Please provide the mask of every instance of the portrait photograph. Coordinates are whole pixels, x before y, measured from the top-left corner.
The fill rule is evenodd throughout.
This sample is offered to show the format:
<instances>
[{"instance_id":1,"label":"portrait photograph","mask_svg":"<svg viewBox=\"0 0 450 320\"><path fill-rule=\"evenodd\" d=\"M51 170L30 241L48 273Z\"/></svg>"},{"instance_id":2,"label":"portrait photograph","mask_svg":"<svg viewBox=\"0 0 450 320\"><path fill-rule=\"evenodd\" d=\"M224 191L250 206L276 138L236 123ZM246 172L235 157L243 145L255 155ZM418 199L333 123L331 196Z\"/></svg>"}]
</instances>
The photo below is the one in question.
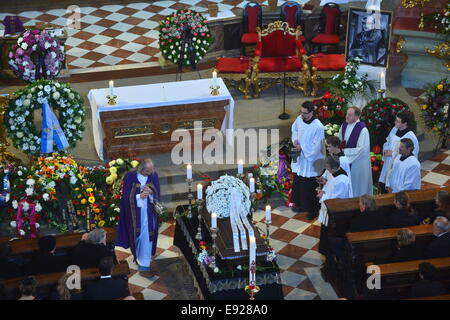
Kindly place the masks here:
<instances>
[{"instance_id":1,"label":"portrait photograph","mask_svg":"<svg viewBox=\"0 0 450 320\"><path fill-rule=\"evenodd\" d=\"M349 8L349 14L347 31L346 54L346 61L358 57L363 61L360 63L376 66L381 66L386 67L388 59L392 16L392 12L386 11L376 11L363 9Z\"/></svg>"}]
</instances>

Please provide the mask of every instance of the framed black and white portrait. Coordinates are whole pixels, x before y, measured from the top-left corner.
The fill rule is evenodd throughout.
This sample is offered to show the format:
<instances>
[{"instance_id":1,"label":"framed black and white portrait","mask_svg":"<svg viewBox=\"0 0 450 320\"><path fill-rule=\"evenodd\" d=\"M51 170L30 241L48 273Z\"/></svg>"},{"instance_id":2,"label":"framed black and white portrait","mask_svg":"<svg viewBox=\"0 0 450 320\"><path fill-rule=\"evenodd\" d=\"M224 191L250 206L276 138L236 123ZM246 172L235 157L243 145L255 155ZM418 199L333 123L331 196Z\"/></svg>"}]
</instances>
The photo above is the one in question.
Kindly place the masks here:
<instances>
[{"instance_id":1,"label":"framed black and white portrait","mask_svg":"<svg viewBox=\"0 0 450 320\"><path fill-rule=\"evenodd\" d=\"M346 56L346 61L358 57L362 60L362 64L387 67L390 40L391 36L392 12L388 11L377 11L355 8L350 8L349 11L347 31Z\"/></svg>"}]
</instances>

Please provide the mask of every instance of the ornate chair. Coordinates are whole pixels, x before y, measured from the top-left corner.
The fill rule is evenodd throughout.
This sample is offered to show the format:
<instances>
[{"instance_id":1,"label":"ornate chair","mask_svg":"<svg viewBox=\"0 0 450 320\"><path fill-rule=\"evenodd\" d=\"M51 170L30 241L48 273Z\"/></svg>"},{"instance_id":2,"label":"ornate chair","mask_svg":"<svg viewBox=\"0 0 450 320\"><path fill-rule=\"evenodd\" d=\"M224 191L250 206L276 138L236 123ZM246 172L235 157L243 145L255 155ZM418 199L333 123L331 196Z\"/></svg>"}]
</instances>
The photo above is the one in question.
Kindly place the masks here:
<instances>
[{"instance_id":1,"label":"ornate chair","mask_svg":"<svg viewBox=\"0 0 450 320\"><path fill-rule=\"evenodd\" d=\"M281 5L280 19L283 21L288 22L290 28L296 28L299 24L304 30L301 20L302 9L300 4L294 1L287 1ZM306 40L304 36L302 35L301 34L300 39L302 43Z\"/></svg>"},{"instance_id":2,"label":"ornate chair","mask_svg":"<svg viewBox=\"0 0 450 320\"><path fill-rule=\"evenodd\" d=\"M255 55L252 61L253 72L252 77L252 84L254 87L256 97L263 91L279 83L283 83L290 87L300 91L307 95L307 85L310 80L310 69L307 62L308 58L306 54L305 50L300 40L301 30L300 25L295 29L289 27L288 22L276 21L269 24L267 28L262 31L258 27L258 41L256 46Z\"/></svg>"},{"instance_id":3,"label":"ornate chair","mask_svg":"<svg viewBox=\"0 0 450 320\"><path fill-rule=\"evenodd\" d=\"M346 61L345 60L345 55L341 54L326 54L320 53L312 56L310 60L311 66L311 81L312 91L311 95L316 97L319 85L319 84L325 80L325 79L330 78L337 74L345 72Z\"/></svg>"},{"instance_id":4,"label":"ornate chair","mask_svg":"<svg viewBox=\"0 0 450 320\"><path fill-rule=\"evenodd\" d=\"M321 28L320 33L311 39L313 50L315 46L319 46L319 53L322 49L322 45L334 45L336 48L336 52L338 51L339 39L340 12L338 4L334 3L328 3L324 5L321 14Z\"/></svg>"},{"instance_id":5,"label":"ornate chair","mask_svg":"<svg viewBox=\"0 0 450 320\"><path fill-rule=\"evenodd\" d=\"M251 98L250 91L252 80L251 78L252 74L252 70L250 61L250 57L233 57L229 58L227 57L217 58L216 69L224 81L227 86L233 87L244 94L244 98L247 99Z\"/></svg>"},{"instance_id":6,"label":"ornate chair","mask_svg":"<svg viewBox=\"0 0 450 320\"><path fill-rule=\"evenodd\" d=\"M243 33L241 37L242 53L245 57L245 46L255 44L257 43L258 36L256 28L261 27L262 23L262 9L260 4L256 2L249 2L244 6L243 11Z\"/></svg>"}]
</instances>

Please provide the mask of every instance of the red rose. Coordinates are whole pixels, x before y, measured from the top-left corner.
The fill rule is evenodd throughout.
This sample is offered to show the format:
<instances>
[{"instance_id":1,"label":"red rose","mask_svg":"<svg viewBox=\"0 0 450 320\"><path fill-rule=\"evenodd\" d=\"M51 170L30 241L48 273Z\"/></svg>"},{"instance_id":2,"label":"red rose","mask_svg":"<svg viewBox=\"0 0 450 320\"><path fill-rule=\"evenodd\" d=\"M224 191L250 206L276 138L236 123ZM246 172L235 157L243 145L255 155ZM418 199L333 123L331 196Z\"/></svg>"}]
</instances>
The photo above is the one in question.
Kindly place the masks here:
<instances>
[{"instance_id":1,"label":"red rose","mask_svg":"<svg viewBox=\"0 0 450 320\"><path fill-rule=\"evenodd\" d=\"M379 172L379 167L377 166L373 166L372 171L375 173Z\"/></svg>"},{"instance_id":2,"label":"red rose","mask_svg":"<svg viewBox=\"0 0 450 320\"><path fill-rule=\"evenodd\" d=\"M331 94L327 91L323 96L324 99L330 99L331 98Z\"/></svg>"},{"instance_id":3,"label":"red rose","mask_svg":"<svg viewBox=\"0 0 450 320\"><path fill-rule=\"evenodd\" d=\"M381 149L379 145L375 145L372 150L375 154L379 154L381 151Z\"/></svg>"},{"instance_id":4,"label":"red rose","mask_svg":"<svg viewBox=\"0 0 450 320\"><path fill-rule=\"evenodd\" d=\"M376 157L374 156L373 155L370 159L372 163L376 161Z\"/></svg>"}]
</instances>

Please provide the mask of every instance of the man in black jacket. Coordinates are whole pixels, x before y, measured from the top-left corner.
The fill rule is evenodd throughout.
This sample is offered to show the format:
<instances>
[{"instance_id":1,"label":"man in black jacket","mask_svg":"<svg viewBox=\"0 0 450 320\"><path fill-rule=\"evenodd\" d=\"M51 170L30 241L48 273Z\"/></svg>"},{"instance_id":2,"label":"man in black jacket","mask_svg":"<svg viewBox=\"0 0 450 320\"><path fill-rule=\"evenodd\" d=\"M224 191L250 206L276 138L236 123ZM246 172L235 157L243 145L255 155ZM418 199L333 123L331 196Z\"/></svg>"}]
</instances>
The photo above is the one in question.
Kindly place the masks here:
<instances>
[{"instance_id":1,"label":"man in black jacket","mask_svg":"<svg viewBox=\"0 0 450 320\"><path fill-rule=\"evenodd\" d=\"M445 294L446 292L444 285L440 282L435 280L437 272L436 268L430 263L420 263L419 266L419 276L421 280L419 282L415 283L411 290L411 296L412 298L436 296Z\"/></svg>"},{"instance_id":2,"label":"man in black jacket","mask_svg":"<svg viewBox=\"0 0 450 320\"><path fill-rule=\"evenodd\" d=\"M114 268L114 262L112 257L104 257L100 259L99 271L101 276L100 279L94 282L90 285L87 288L84 295L85 300L111 300L116 299L123 298L130 295L128 287L128 281L126 277L114 279L111 277L113 266Z\"/></svg>"},{"instance_id":3,"label":"man in black jacket","mask_svg":"<svg viewBox=\"0 0 450 320\"><path fill-rule=\"evenodd\" d=\"M383 229L385 225L385 215L381 212L377 210L376 204L373 196L369 195L361 195L360 198L360 212L362 213L356 215L351 221L350 225L349 232L357 232L368 231L372 230Z\"/></svg>"},{"instance_id":4,"label":"man in black jacket","mask_svg":"<svg viewBox=\"0 0 450 320\"><path fill-rule=\"evenodd\" d=\"M425 253L425 257L429 259L429 258L433 258L450 257L450 235L449 230L450 228L448 219L441 216L436 218L433 224L433 233L436 237L430 244L427 249Z\"/></svg>"},{"instance_id":5,"label":"man in black jacket","mask_svg":"<svg viewBox=\"0 0 450 320\"><path fill-rule=\"evenodd\" d=\"M5 279L19 277L23 275L20 266L12 261L11 261L10 257L11 249L10 244L7 242L3 242L1 243L0 244L0 279Z\"/></svg>"},{"instance_id":6,"label":"man in black jacket","mask_svg":"<svg viewBox=\"0 0 450 320\"><path fill-rule=\"evenodd\" d=\"M56 243L56 238L51 235L40 238L38 243L39 247L39 252L31 261L28 265L26 269L27 274L32 275L45 274L49 273L62 272L66 271L68 264L68 257L65 255L61 256L55 255Z\"/></svg>"}]
</instances>

